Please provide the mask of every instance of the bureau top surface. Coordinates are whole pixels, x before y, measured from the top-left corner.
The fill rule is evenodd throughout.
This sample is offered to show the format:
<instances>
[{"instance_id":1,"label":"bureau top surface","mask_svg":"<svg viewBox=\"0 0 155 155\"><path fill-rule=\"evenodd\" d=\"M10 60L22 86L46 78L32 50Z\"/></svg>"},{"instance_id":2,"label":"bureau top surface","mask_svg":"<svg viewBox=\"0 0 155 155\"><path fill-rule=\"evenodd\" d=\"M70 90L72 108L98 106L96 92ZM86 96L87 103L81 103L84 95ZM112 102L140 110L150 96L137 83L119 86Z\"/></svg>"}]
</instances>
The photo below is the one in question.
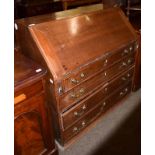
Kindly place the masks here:
<instances>
[{"instance_id":1,"label":"bureau top surface","mask_svg":"<svg viewBox=\"0 0 155 155\"><path fill-rule=\"evenodd\" d=\"M33 26L29 27L30 32L40 51L48 66L50 70L54 75L56 77L60 77L65 75L83 65L86 65L107 53L108 53L128 44L128 43L136 40L137 38L133 28L121 10L117 8L102 10L66 19L58 20L37 24Z\"/></svg>"},{"instance_id":2,"label":"bureau top surface","mask_svg":"<svg viewBox=\"0 0 155 155\"><path fill-rule=\"evenodd\" d=\"M34 80L43 76L46 72L45 70L31 60L26 57L19 52L20 51L15 51L14 62L14 82L15 90L18 86L19 87L27 82L32 82L30 83L34 82Z\"/></svg>"}]
</instances>

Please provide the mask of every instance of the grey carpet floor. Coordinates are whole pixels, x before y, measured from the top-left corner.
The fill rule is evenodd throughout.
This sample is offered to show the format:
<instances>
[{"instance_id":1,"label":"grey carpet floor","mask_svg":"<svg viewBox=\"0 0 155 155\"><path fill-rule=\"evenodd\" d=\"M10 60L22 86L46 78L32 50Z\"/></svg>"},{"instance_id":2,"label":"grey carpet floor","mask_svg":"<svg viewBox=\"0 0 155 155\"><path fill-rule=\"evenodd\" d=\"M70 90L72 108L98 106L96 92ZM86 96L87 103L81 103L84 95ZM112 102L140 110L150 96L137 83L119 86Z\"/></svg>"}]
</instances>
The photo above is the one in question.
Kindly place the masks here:
<instances>
[{"instance_id":1,"label":"grey carpet floor","mask_svg":"<svg viewBox=\"0 0 155 155\"><path fill-rule=\"evenodd\" d=\"M127 96L126 100L124 100L119 104L113 108L110 112L103 115L101 119L98 121L94 127L87 131L87 133L82 136L75 142L67 148L65 149L61 147L58 144L58 147L59 155L101 155L99 154L108 155L118 155L122 154L118 152L116 148L115 153L105 153L104 149L99 149L104 147L102 146L107 143L109 140L115 133L130 115L132 115L133 111L139 106L140 108L141 93L140 89L136 92L132 93L131 94ZM128 123L129 127L127 125L127 130L132 130L132 123L131 125L131 129L129 124ZM117 142L109 144L110 145L112 144L116 145L116 143L120 143L118 140ZM134 153L129 153L129 155L134 155ZM109 149L114 146L111 146L107 148ZM121 143L119 147L121 147L122 145ZM140 145L138 144L133 144L136 145ZM128 153L123 154L127 155ZM134 147L137 148L137 146ZM119 148L117 149L120 150ZM100 150L102 151L97 151Z\"/></svg>"}]
</instances>

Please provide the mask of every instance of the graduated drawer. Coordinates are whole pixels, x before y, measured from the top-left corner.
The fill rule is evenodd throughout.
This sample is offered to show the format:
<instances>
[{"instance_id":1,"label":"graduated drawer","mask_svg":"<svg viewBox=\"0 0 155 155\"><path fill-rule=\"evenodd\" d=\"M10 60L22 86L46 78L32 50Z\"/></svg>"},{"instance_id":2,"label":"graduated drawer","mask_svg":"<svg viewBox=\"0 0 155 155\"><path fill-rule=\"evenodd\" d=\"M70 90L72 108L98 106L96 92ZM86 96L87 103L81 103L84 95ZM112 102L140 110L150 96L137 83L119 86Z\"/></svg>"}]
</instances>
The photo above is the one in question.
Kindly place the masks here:
<instances>
[{"instance_id":1,"label":"graduated drawer","mask_svg":"<svg viewBox=\"0 0 155 155\"><path fill-rule=\"evenodd\" d=\"M135 43L131 43L125 47L113 52L110 52L106 54L102 57L98 59L97 59L88 65L85 65L81 70L81 68L73 72L72 73L72 74L63 81L64 91L66 92L68 91L77 85L89 78L93 76L94 76L94 74L102 70L103 70L108 67L115 63L121 59L127 57L125 56L130 56L130 54L135 53Z\"/></svg>"},{"instance_id":2,"label":"graduated drawer","mask_svg":"<svg viewBox=\"0 0 155 155\"><path fill-rule=\"evenodd\" d=\"M64 132L64 141L66 142L79 133L84 129L92 122L102 114L105 112L116 103L124 97L130 92L131 92L131 82L127 85L126 85L120 89L116 91L110 96L108 98L104 99L92 110L88 113L82 118L77 122L65 131Z\"/></svg>"},{"instance_id":3,"label":"graduated drawer","mask_svg":"<svg viewBox=\"0 0 155 155\"><path fill-rule=\"evenodd\" d=\"M77 120L81 118L83 116L89 111L95 107L97 103L98 103L113 92L119 88L123 85L127 83L132 80L131 79L133 74L133 68L130 69L130 70L122 74L122 75L110 82L108 82L98 90L94 93L92 94L88 97L81 101L80 104L77 105L70 109L66 112L62 114L63 128L65 129L69 127L73 123Z\"/></svg>"},{"instance_id":4,"label":"graduated drawer","mask_svg":"<svg viewBox=\"0 0 155 155\"><path fill-rule=\"evenodd\" d=\"M61 111L65 111L65 110L73 105L77 102L81 100L81 99L85 97L89 94L95 90L93 89L95 89L101 85L102 85L108 81L109 81L113 78L119 75L124 71L128 69L133 65L134 61L134 54L133 54L128 57L119 61L119 62L115 64L106 70L103 71L98 74L92 78L86 81L78 86L74 88L70 91L66 93L60 97L60 105L59 103L60 109Z\"/></svg>"},{"instance_id":5,"label":"graduated drawer","mask_svg":"<svg viewBox=\"0 0 155 155\"><path fill-rule=\"evenodd\" d=\"M14 100L14 104L17 104L23 101L25 101L25 100L30 98L39 93L43 90L43 87L42 80L41 80L37 82L28 86L25 86L16 91L15 90Z\"/></svg>"}]
</instances>

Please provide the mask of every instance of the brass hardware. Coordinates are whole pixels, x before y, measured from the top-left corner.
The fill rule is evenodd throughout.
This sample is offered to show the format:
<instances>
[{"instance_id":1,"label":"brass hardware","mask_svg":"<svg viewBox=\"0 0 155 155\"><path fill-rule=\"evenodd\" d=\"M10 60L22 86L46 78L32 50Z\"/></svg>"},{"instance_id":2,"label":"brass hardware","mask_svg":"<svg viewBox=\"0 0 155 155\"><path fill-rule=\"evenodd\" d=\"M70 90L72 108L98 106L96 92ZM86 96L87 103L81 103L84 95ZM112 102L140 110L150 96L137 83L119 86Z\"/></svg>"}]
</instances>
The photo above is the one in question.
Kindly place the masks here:
<instances>
[{"instance_id":1,"label":"brass hardware","mask_svg":"<svg viewBox=\"0 0 155 155\"><path fill-rule=\"evenodd\" d=\"M125 54L128 54L129 52L126 48L124 51Z\"/></svg>"},{"instance_id":2,"label":"brass hardware","mask_svg":"<svg viewBox=\"0 0 155 155\"><path fill-rule=\"evenodd\" d=\"M85 75L86 74L82 73L80 74L81 78L85 77Z\"/></svg>"},{"instance_id":3,"label":"brass hardware","mask_svg":"<svg viewBox=\"0 0 155 155\"><path fill-rule=\"evenodd\" d=\"M127 77L130 77L130 74L128 72Z\"/></svg>"},{"instance_id":4,"label":"brass hardware","mask_svg":"<svg viewBox=\"0 0 155 155\"><path fill-rule=\"evenodd\" d=\"M124 49L123 53L122 51L122 56L126 55L130 52L126 49Z\"/></svg>"},{"instance_id":5,"label":"brass hardware","mask_svg":"<svg viewBox=\"0 0 155 155\"><path fill-rule=\"evenodd\" d=\"M125 88L125 92L129 91L128 90L128 88Z\"/></svg>"},{"instance_id":6,"label":"brass hardware","mask_svg":"<svg viewBox=\"0 0 155 155\"><path fill-rule=\"evenodd\" d=\"M71 98L77 98L81 96L83 94L84 94L85 91L84 88L81 88L77 94L71 94L71 96L70 94Z\"/></svg>"},{"instance_id":7,"label":"brass hardware","mask_svg":"<svg viewBox=\"0 0 155 155\"><path fill-rule=\"evenodd\" d=\"M79 92L82 94L85 92L84 88L81 88Z\"/></svg>"},{"instance_id":8,"label":"brass hardware","mask_svg":"<svg viewBox=\"0 0 155 155\"><path fill-rule=\"evenodd\" d=\"M71 81L73 84L77 84L79 81L73 78L72 77Z\"/></svg>"},{"instance_id":9,"label":"brass hardware","mask_svg":"<svg viewBox=\"0 0 155 155\"><path fill-rule=\"evenodd\" d=\"M126 81L127 79L124 77L122 77L122 80Z\"/></svg>"},{"instance_id":10,"label":"brass hardware","mask_svg":"<svg viewBox=\"0 0 155 155\"><path fill-rule=\"evenodd\" d=\"M26 95L24 94L20 94L20 95L14 98L14 104L16 104L25 100L26 99Z\"/></svg>"},{"instance_id":11,"label":"brass hardware","mask_svg":"<svg viewBox=\"0 0 155 155\"><path fill-rule=\"evenodd\" d=\"M75 94L71 94L72 99L73 98L76 98L76 95Z\"/></svg>"},{"instance_id":12,"label":"brass hardware","mask_svg":"<svg viewBox=\"0 0 155 155\"><path fill-rule=\"evenodd\" d=\"M83 105L82 108L84 111L86 109L86 105Z\"/></svg>"},{"instance_id":13,"label":"brass hardware","mask_svg":"<svg viewBox=\"0 0 155 155\"><path fill-rule=\"evenodd\" d=\"M77 132L78 130L77 126L76 128L75 126L73 129L73 132Z\"/></svg>"},{"instance_id":14,"label":"brass hardware","mask_svg":"<svg viewBox=\"0 0 155 155\"><path fill-rule=\"evenodd\" d=\"M131 59L128 59L128 64L129 64L133 61Z\"/></svg>"},{"instance_id":15,"label":"brass hardware","mask_svg":"<svg viewBox=\"0 0 155 155\"><path fill-rule=\"evenodd\" d=\"M133 47L131 45L129 49L130 49L131 52L133 49Z\"/></svg>"},{"instance_id":16,"label":"brass hardware","mask_svg":"<svg viewBox=\"0 0 155 155\"><path fill-rule=\"evenodd\" d=\"M74 114L76 116L78 116L78 112L75 111Z\"/></svg>"},{"instance_id":17,"label":"brass hardware","mask_svg":"<svg viewBox=\"0 0 155 155\"><path fill-rule=\"evenodd\" d=\"M108 89L107 87L103 90L105 90L106 93Z\"/></svg>"},{"instance_id":18,"label":"brass hardware","mask_svg":"<svg viewBox=\"0 0 155 155\"><path fill-rule=\"evenodd\" d=\"M107 65L108 61L107 58L104 62L104 65Z\"/></svg>"},{"instance_id":19,"label":"brass hardware","mask_svg":"<svg viewBox=\"0 0 155 155\"><path fill-rule=\"evenodd\" d=\"M120 92L120 96L124 95L124 93L122 92Z\"/></svg>"},{"instance_id":20,"label":"brass hardware","mask_svg":"<svg viewBox=\"0 0 155 155\"><path fill-rule=\"evenodd\" d=\"M103 106L106 106L106 102L103 102Z\"/></svg>"},{"instance_id":21,"label":"brass hardware","mask_svg":"<svg viewBox=\"0 0 155 155\"><path fill-rule=\"evenodd\" d=\"M78 116L79 117L83 115L84 113L84 111L79 112L79 114L76 110L74 113L74 116Z\"/></svg>"},{"instance_id":22,"label":"brass hardware","mask_svg":"<svg viewBox=\"0 0 155 155\"><path fill-rule=\"evenodd\" d=\"M139 47L138 42L136 45L136 49L140 48Z\"/></svg>"},{"instance_id":23,"label":"brass hardware","mask_svg":"<svg viewBox=\"0 0 155 155\"><path fill-rule=\"evenodd\" d=\"M84 114L82 113L86 112L84 110L86 109L86 105L83 105L82 108L83 111L79 112L79 114L76 110L74 113L75 116L80 116Z\"/></svg>"},{"instance_id":24,"label":"brass hardware","mask_svg":"<svg viewBox=\"0 0 155 155\"><path fill-rule=\"evenodd\" d=\"M121 67L126 67L128 65L126 64L128 63L124 62L120 65L119 69L123 68Z\"/></svg>"},{"instance_id":25,"label":"brass hardware","mask_svg":"<svg viewBox=\"0 0 155 155\"><path fill-rule=\"evenodd\" d=\"M135 50L139 48L139 45L137 40L134 45L134 48Z\"/></svg>"},{"instance_id":26,"label":"brass hardware","mask_svg":"<svg viewBox=\"0 0 155 155\"><path fill-rule=\"evenodd\" d=\"M124 92L120 92L120 96L122 96L126 93L128 92L128 88L126 88L122 91Z\"/></svg>"},{"instance_id":27,"label":"brass hardware","mask_svg":"<svg viewBox=\"0 0 155 155\"><path fill-rule=\"evenodd\" d=\"M124 62L123 61L122 66L126 66L128 65Z\"/></svg>"},{"instance_id":28,"label":"brass hardware","mask_svg":"<svg viewBox=\"0 0 155 155\"><path fill-rule=\"evenodd\" d=\"M82 124L83 128L86 124L85 121L83 121Z\"/></svg>"}]
</instances>

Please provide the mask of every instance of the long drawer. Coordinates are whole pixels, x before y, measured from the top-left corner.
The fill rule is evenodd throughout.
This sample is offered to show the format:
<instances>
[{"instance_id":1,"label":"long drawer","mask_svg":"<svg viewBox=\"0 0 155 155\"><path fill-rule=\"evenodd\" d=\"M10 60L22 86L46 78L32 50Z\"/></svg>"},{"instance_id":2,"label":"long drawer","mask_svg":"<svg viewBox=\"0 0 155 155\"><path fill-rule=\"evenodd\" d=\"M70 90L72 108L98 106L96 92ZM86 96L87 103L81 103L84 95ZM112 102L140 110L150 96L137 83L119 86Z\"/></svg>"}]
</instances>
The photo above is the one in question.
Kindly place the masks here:
<instances>
[{"instance_id":1,"label":"long drawer","mask_svg":"<svg viewBox=\"0 0 155 155\"><path fill-rule=\"evenodd\" d=\"M102 85L109 81L115 77L119 75L124 71L125 71L131 67L134 63L135 60L134 55L133 53L131 56L124 59L122 59L116 64L112 66L106 70L105 70L94 77L81 84L75 88L65 94L60 97L60 102L59 106L61 111L64 111L91 93L100 85Z\"/></svg>"},{"instance_id":2,"label":"long drawer","mask_svg":"<svg viewBox=\"0 0 155 155\"><path fill-rule=\"evenodd\" d=\"M84 129L92 122L96 119L102 114L104 113L112 106L120 100L130 92L131 92L131 81L129 84L125 85L125 86L114 93L109 97L105 99L98 104L97 105L97 106L83 117L77 122L69 128L68 129L64 131L64 137L63 137L65 142L66 142L76 135L78 134Z\"/></svg>"},{"instance_id":3,"label":"long drawer","mask_svg":"<svg viewBox=\"0 0 155 155\"><path fill-rule=\"evenodd\" d=\"M124 85L130 81L133 74L133 68L130 69L130 70L124 73L117 78L110 82L108 82L98 90L88 97L86 98L79 104L70 109L62 114L63 128L65 129L67 128L73 123L77 120L81 118L83 116L90 110L96 106L96 104L102 100L107 96L123 85Z\"/></svg>"},{"instance_id":4,"label":"long drawer","mask_svg":"<svg viewBox=\"0 0 155 155\"><path fill-rule=\"evenodd\" d=\"M96 73L99 71L103 70L115 63L121 59L127 57L125 56L130 56L130 54L135 53L135 43L130 43L124 47L119 49L119 50L112 52L111 52L106 55L106 54L101 58L100 59L95 61L88 65L84 66L84 67L79 69L76 71L75 71L63 81L64 91L66 92L73 88L74 87L87 79L91 77Z\"/></svg>"}]
</instances>

